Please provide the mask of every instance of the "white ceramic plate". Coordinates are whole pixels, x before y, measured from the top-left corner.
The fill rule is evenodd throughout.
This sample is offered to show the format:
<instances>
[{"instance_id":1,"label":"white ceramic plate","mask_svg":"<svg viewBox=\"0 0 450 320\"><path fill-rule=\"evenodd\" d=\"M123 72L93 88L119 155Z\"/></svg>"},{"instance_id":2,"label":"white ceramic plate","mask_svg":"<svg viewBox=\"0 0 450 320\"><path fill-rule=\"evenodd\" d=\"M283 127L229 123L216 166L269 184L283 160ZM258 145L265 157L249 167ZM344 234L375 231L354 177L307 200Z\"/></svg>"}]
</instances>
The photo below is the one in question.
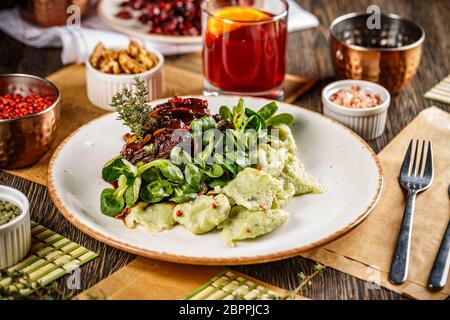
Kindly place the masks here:
<instances>
[{"instance_id":1,"label":"white ceramic plate","mask_svg":"<svg viewBox=\"0 0 450 320\"><path fill-rule=\"evenodd\" d=\"M340 124L317 113L285 103L279 103L279 111L291 113L296 118L292 128L298 147L298 155L305 165L308 172L319 178L326 190L323 194L311 194L293 198L284 209L292 213L287 221L272 233L254 240L238 242L236 247L227 247L216 232L196 236L178 224L171 230L160 233L149 233L141 227L133 230L126 228L121 220L110 218L100 213L100 192L109 185L101 179L101 170L104 163L118 155L124 143L123 136L128 130L112 113L90 122L71 135L58 148L50 161L48 185L51 197L62 214L78 228L95 238L112 246L143 256L182 263L220 265L258 263L289 257L324 244L343 235L363 220L371 211L377 203L382 191L382 169L376 155L360 137ZM235 106L238 97L208 97L211 113L216 113L221 105ZM257 109L269 100L254 98L245 98L247 106ZM153 106L163 101L154 101Z\"/></svg>"},{"instance_id":2,"label":"white ceramic plate","mask_svg":"<svg viewBox=\"0 0 450 320\"><path fill-rule=\"evenodd\" d=\"M140 22L136 19L130 19L128 20L117 18L115 14L120 11L119 6L124 0L102 0L98 5L98 13L102 20L112 28L118 31L146 40L162 42L174 44L201 44L201 36L173 36L152 34L148 33L148 27ZM138 13L132 11L136 16L137 19Z\"/></svg>"}]
</instances>

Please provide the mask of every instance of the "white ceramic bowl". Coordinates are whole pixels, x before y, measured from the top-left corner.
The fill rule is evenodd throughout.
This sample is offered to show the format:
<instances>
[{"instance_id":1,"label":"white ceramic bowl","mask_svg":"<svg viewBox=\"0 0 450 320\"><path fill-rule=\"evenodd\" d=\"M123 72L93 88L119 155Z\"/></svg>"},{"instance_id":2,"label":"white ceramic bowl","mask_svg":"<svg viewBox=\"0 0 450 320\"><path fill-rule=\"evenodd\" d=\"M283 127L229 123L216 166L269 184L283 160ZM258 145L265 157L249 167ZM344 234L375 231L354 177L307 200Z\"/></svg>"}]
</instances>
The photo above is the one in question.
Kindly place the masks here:
<instances>
[{"instance_id":1,"label":"white ceramic bowl","mask_svg":"<svg viewBox=\"0 0 450 320\"><path fill-rule=\"evenodd\" d=\"M30 249L31 243L31 229L30 222L29 203L27 197L21 192L13 188L5 186L0 186L0 200L7 201L17 206L22 210L21 214L4 225L0 225L0 270L7 268L19 262L26 256Z\"/></svg>"},{"instance_id":2,"label":"white ceramic bowl","mask_svg":"<svg viewBox=\"0 0 450 320\"><path fill-rule=\"evenodd\" d=\"M163 91L163 71L164 57L160 52L153 50L148 50L157 56L158 60L158 64L152 69L142 73L129 75L127 74L121 74L117 75L104 73L94 68L89 61L89 56L85 62L87 71L86 74L87 91L88 97L91 103L98 107L109 111L113 111L109 104L110 104L113 96L119 91L126 86L131 89L135 76L139 76L140 80L144 80L149 92L149 99L154 100L162 97Z\"/></svg>"},{"instance_id":3,"label":"white ceramic bowl","mask_svg":"<svg viewBox=\"0 0 450 320\"><path fill-rule=\"evenodd\" d=\"M374 139L382 135L385 128L388 108L390 104L390 94L384 87L372 82L360 80L340 80L332 83L326 86L322 92L323 114L328 117L332 118L344 124L357 133L363 138L367 140ZM380 96L382 104L376 107L360 109L349 108L338 105L330 100L330 96L341 89L348 88L352 86L358 86L363 90L369 91Z\"/></svg>"}]
</instances>

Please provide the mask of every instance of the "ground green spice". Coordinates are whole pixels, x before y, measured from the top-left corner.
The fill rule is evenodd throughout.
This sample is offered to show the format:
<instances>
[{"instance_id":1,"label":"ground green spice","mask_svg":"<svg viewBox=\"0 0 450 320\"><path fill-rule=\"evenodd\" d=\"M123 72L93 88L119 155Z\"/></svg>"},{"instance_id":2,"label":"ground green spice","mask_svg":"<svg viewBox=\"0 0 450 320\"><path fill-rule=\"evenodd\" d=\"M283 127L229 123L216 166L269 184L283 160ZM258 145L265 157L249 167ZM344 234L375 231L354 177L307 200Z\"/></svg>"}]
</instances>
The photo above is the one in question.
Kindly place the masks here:
<instances>
[{"instance_id":1,"label":"ground green spice","mask_svg":"<svg viewBox=\"0 0 450 320\"><path fill-rule=\"evenodd\" d=\"M0 201L0 225L6 224L21 214L21 212L20 208L13 204L7 201L1 200Z\"/></svg>"}]
</instances>

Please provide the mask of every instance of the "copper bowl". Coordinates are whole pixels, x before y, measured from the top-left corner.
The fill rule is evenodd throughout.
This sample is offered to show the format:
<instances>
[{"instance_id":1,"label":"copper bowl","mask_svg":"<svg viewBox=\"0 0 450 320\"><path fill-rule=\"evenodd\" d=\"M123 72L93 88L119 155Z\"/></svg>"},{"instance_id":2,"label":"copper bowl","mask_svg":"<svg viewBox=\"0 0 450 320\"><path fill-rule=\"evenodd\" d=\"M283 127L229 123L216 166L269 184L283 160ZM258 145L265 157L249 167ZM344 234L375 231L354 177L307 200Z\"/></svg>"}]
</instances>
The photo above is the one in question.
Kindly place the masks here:
<instances>
[{"instance_id":1,"label":"copper bowl","mask_svg":"<svg viewBox=\"0 0 450 320\"><path fill-rule=\"evenodd\" d=\"M60 113L60 93L58 88L48 80L35 76L23 74L6 74L0 76L0 96L14 94L20 94L24 96L34 93L43 96L53 97L55 101L50 107L38 113L21 118L15 119L0 119L0 168L7 168L11 169L24 167L35 163L45 155L53 145L59 123Z\"/></svg>"},{"instance_id":2,"label":"copper bowl","mask_svg":"<svg viewBox=\"0 0 450 320\"><path fill-rule=\"evenodd\" d=\"M19 10L23 18L28 21L43 27L66 25L68 17L72 14L67 12L67 8L72 5L78 6L80 10L80 14L83 15L86 13L89 6L89 0L20 0L18 3Z\"/></svg>"},{"instance_id":3,"label":"copper bowl","mask_svg":"<svg viewBox=\"0 0 450 320\"><path fill-rule=\"evenodd\" d=\"M366 80L378 83L386 88L392 93L397 93L413 79L420 62L423 42L425 37L424 29L418 24L393 14L381 14L381 28L368 29L367 22L371 14L364 12L345 14L337 18L330 24L330 51L337 77L343 79L353 79Z\"/></svg>"}]
</instances>

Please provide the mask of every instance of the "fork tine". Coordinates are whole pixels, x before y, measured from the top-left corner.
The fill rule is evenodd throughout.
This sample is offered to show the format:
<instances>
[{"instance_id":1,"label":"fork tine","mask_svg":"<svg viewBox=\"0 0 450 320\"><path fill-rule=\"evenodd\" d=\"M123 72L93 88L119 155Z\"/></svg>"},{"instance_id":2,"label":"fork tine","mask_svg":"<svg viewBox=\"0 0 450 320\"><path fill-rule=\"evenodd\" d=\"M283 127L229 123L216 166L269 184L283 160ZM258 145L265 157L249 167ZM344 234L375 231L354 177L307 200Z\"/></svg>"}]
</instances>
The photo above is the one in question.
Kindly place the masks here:
<instances>
[{"instance_id":1,"label":"fork tine","mask_svg":"<svg viewBox=\"0 0 450 320\"><path fill-rule=\"evenodd\" d=\"M428 144L427 156L424 174L424 177L431 178L433 175L433 163L432 148L432 144L430 140Z\"/></svg>"},{"instance_id":2,"label":"fork tine","mask_svg":"<svg viewBox=\"0 0 450 320\"><path fill-rule=\"evenodd\" d=\"M424 167L425 162L424 155L424 151L426 142L427 141L423 140L422 145L419 163L418 171L417 172L417 176L420 177L422 176L422 172Z\"/></svg>"},{"instance_id":3,"label":"fork tine","mask_svg":"<svg viewBox=\"0 0 450 320\"><path fill-rule=\"evenodd\" d=\"M417 154L418 150L419 140L416 140L414 154L414 156L412 168L409 175L412 176L416 175L415 174L416 167L417 161Z\"/></svg>"},{"instance_id":4,"label":"fork tine","mask_svg":"<svg viewBox=\"0 0 450 320\"><path fill-rule=\"evenodd\" d=\"M412 148L413 140L411 140L406 153L402 164L401 171L400 170L401 175L405 174L408 175L410 164L411 152Z\"/></svg>"}]
</instances>

